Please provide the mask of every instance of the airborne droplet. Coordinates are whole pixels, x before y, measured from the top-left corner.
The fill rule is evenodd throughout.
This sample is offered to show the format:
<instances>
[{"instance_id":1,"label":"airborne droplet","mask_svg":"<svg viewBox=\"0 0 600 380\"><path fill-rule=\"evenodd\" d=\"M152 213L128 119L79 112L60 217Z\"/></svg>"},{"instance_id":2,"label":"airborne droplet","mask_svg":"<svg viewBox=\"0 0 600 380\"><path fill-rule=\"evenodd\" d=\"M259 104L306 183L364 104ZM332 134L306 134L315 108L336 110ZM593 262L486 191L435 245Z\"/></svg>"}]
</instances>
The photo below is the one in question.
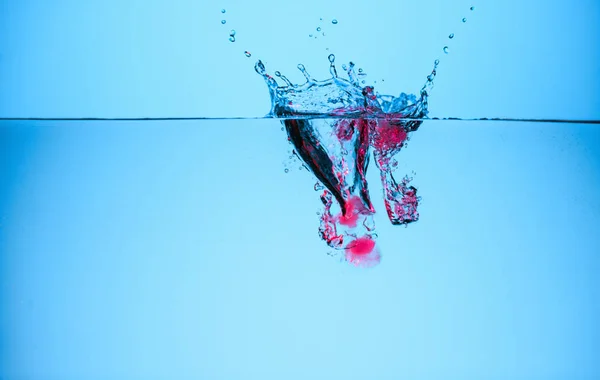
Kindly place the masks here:
<instances>
[{"instance_id":1,"label":"airborne droplet","mask_svg":"<svg viewBox=\"0 0 600 380\"><path fill-rule=\"evenodd\" d=\"M230 32L230 36L235 36L236 32L236 31L232 29Z\"/></svg>"},{"instance_id":2,"label":"airborne droplet","mask_svg":"<svg viewBox=\"0 0 600 380\"><path fill-rule=\"evenodd\" d=\"M221 24L225 24L226 22L226 20L221 20Z\"/></svg>"},{"instance_id":3,"label":"airborne droplet","mask_svg":"<svg viewBox=\"0 0 600 380\"><path fill-rule=\"evenodd\" d=\"M448 54L449 50L448 46L444 46L443 51L445 54Z\"/></svg>"},{"instance_id":4,"label":"airborne droplet","mask_svg":"<svg viewBox=\"0 0 600 380\"><path fill-rule=\"evenodd\" d=\"M227 10L223 9L222 8L221 13L226 13L226 11Z\"/></svg>"},{"instance_id":5,"label":"airborne droplet","mask_svg":"<svg viewBox=\"0 0 600 380\"><path fill-rule=\"evenodd\" d=\"M235 42L235 37L234 36L230 36L229 39L230 42Z\"/></svg>"},{"instance_id":6,"label":"airborne droplet","mask_svg":"<svg viewBox=\"0 0 600 380\"><path fill-rule=\"evenodd\" d=\"M244 54L246 57L251 57L251 53L249 51L245 51Z\"/></svg>"},{"instance_id":7,"label":"airborne droplet","mask_svg":"<svg viewBox=\"0 0 600 380\"><path fill-rule=\"evenodd\" d=\"M454 37L454 33L451 33L448 38L451 39L455 38Z\"/></svg>"},{"instance_id":8,"label":"airborne droplet","mask_svg":"<svg viewBox=\"0 0 600 380\"><path fill-rule=\"evenodd\" d=\"M462 22L464 23L468 20L466 18L462 18Z\"/></svg>"},{"instance_id":9,"label":"airborne droplet","mask_svg":"<svg viewBox=\"0 0 600 380\"><path fill-rule=\"evenodd\" d=\"M321 27L317 27L316 31L317 30L319 33L321 31Z\"/></svg>"},{"instance_id":10,"label":"airborne droplet","mask_svg":"<svg viewBox=\"0 0 600 380\"><path fill-rule=\"evenodd\" d=\"M471 6L470 9L472 11L476 8L473 6Z\"/></svg>"},{"instance_id":11,"label":"airborne droplet","mask_svg":"<svg viewBox=\"0 0 600 380\"><path fill-rule=\"evenodd\" d=\"M337 19L333 19L332 21L332 25L333 23L334 25L338 23L338 20Z\"/></svg>"}]
</instances>

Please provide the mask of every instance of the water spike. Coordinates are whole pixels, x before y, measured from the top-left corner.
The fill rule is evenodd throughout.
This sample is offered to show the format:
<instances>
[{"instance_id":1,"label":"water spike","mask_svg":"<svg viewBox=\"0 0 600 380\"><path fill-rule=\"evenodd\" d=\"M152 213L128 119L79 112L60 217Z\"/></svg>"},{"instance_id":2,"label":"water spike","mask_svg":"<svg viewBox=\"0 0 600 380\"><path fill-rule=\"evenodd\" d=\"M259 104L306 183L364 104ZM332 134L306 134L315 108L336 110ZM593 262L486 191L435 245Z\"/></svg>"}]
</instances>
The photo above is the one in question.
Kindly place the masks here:
<instances>
[{"instance_id":1,"label":"water spike","mask_svg":"<svg viewBox=\"0 0 600 380\"><path fill-rule=\"evenodd\" d=\"M349 62L349 65L347 71L348 76L351 82L355 85L360 85L360 83L354 71L354 66L356 65L352 62Z\"/></svg>"},{"instance_id":2,"label":"water spike","mask_svg":"<svg viewBox=\"0 0 600 380\"><path fill-rule=\"evenodd\" d=\"M284 81L288 86L293 87L294 85L283 75L278 71L276 71L275 73L275 77L276 76Z\"/></svg>"},{"instance_id":3,"label":"water spike","mask_svg":"<svg viewBox=\"0 0 600 380\"><path fill-rule=\"evenodd\" d=\"M270 88L277 88L277 83L274 78L267 74L266 71L265 67L261 60L258 60L255 65L255 71L264 78Z\"/></svg>"},{"instance_id":4,"label":"water spike","mask_svg":"<svg viewBox=\"0 0 600 380\"><path fill-rule=\"evenodd\" d=\"M255 65L255 71L260 75L264 77L265 75L266 77L266 70L264 65L261 60L258 60Z\"/></svg>"},{"instance_id":5,"label":"water spike","mask_svg":"<svg viewBox=\"0 0 600 380\"><path fill-rule=\"evenodd\" d=\"M330 54L328 57L328 59L330 62L330 72L333 77L336 78L338 77L337 71L334 63L335 61L335 56L334 54Z\"/></svg>"},{"instance_id":6,"label":"water spike","mask_svg":"<svg viewBox=\"0 0 600 380\"><path fill-rule=\"evenodd\" d=\"M309 74L306 70L303 64L298 64L297 67L303 74L308 82L312 80L312 79Z\"/></svg>"}]
</instances>

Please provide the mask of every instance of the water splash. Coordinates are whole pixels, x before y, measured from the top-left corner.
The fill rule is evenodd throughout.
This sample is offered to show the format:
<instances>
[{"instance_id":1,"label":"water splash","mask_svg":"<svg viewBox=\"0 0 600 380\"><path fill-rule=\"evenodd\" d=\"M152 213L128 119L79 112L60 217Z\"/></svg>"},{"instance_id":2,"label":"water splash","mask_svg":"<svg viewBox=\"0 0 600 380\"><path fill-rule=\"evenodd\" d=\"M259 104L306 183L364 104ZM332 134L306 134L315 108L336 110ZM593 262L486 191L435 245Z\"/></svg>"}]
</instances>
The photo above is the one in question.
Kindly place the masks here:
<instances>
[{"instance_id":1,"label":"water splash","mask_svg":"<svg viewBox=\"0 0 600 380\"><path fill-rule=\"evenodd\" d=\"M381 256L375 242L377 237L373 217L375 210L371 202L366 175L371 155L379 171L386 211L391 224L408 226L419 219L418 206L421 198L417 194L417 188L411 185L412 177L405 176L398 182L393 174L397 164L395 157L407 143L411 133L418 129L428 114L428 97L433 88L440 60L436 58L432 69L418 95L401 93L397 96L378 94L372 86L363 86L366 74L362 68L356 70L353 62L340 65L346 76L339 76L334 57L331 53L328 57L331 78L323 80L315 80L301 63L298 67L305 79L304 83L295 84L278 71L274 71L274 77L268 74L264 65L260 60L255 63L255 70L267 83L271 100L271 107L267 116L281 118L290 143L294 146L294 153L317 178L314 190L321 192L320 198L324 208L320 215L319 235L331 248L344 251L346 261L358 266L373 266L380 262ZM442 50L447 55L450 47L444 46ZM447 36L453 41L454 32ZM333 19L332 24L337 24L339 20Z\"/></svg>"},{"instance_id":2,"label":"water splash","mask_svg":"<svg viewBox=\"0 0 600 380\"><path fill-rule=\"evenodd\" d=\"M369 266L377 264L381 257L375 243L374 207L371 202L366 177L371 149L380 173L384 191L384 200L389 219L394 224L407 224L418 220L417 208L419 199L416 188L409 185L411 178L405 176L399 184L394 178L392 160L408 139L408 135L418 129L422 122L405 118L426 118L428 92L432 88L438 62L437 60L418 98L414 95L402 93L398 96L376 94L372 86L362 87L358 76L366 75L361 68L355 72L355 64L341 65L348 79L338 76L334 54L328 56L331 78L321 81L314 79L302 64L297 65L306 80L301 84L294 84L277 71L272 76L267 73L264 64L259 60L255 66L256 72L262 76L267 84L271 97L271 108L269 115L275 117L295 117L282 121L290 141L294 146L297 154L315 176L321 185L315 185L315 190L322 190L321 199L324 206L319 229L320 236L331 248L345 250L346 260L356 265Z\"/></svg>"}]
</instances>

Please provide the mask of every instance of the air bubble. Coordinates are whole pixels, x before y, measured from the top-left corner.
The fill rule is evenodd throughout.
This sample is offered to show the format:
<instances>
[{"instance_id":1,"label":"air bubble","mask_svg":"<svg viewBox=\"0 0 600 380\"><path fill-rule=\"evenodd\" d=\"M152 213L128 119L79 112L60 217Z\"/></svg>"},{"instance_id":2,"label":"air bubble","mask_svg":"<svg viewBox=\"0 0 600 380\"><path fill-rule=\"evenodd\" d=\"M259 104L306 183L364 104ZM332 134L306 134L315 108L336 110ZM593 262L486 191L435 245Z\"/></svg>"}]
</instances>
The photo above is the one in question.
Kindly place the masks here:
<instances>
[{"instance_id":1,"label":"air bubble","mask_svg":"<svg viewBox=\"0 0 600 380\"><path fill-rule=\"evenodd\" d=\"M453 39L454 37L454 33L451 33L448 37L449 39Z\"/></svg>"},{"instance_id":2,"label":"air bubble","mask_svg":"<svg viewBox=\"0 0 600 380\"><path fill-rule=\"evenodd\" d=\"M244 54L246 57L251 57L251 53L249 51L245 51Z\"/></svg>"},{"instance_id":3,"label":"air bubble","mask_svg":"<svg viewBox=\"0 0 600 380\"><path fill-rule=\"evenodd\" d=\"M444 46L443 51L445 54L448 54L449 50L448 46Z\"/></svg>"},{"instance_id":4,"label":"air bubble","mask_svg":"<svg viewBox=\"0 0 600 380\"><path fill-rule=\"evenodd\" d=\"M333 23L334 25L338 23L338 20L337 19L333 19L332 21L332 25Z\"/></svg>"}]
</instances>

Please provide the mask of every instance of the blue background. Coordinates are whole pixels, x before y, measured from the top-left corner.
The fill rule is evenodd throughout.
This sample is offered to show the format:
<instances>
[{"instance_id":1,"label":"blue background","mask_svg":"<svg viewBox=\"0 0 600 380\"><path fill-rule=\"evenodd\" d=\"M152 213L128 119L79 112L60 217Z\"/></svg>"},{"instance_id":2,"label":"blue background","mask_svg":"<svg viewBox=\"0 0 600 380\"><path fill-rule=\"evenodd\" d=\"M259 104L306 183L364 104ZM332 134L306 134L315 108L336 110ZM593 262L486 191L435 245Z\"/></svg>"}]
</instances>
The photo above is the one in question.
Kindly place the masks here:
<instances>
[{"instance_id":1,"label":"blue background","mask_svg":"<svg viewBox=\"0 0 600 380\"><path fill-rule=\"evenodd\" d=\"M485 122L425 122L399 157L399 175L416 171L414 182L423 198L420 221L404 229L388 223L374 166L368 172L383 261L370 271L342 264L317 237L319 202L311 175L287 158L289 147L277 121L270 120L179 122L0 122L0 379L307 379L595 379L600 377L600 284L600 130L595 125ZM0 1L0 117L213 117L262 116L269 111L266 85L252 68L257 58L299 82L301 61L316 78L328 77L327 55L335 52L339 64L353 59L382 93L418 92L436 57L442 60L430 102L431 116L600 119L599 75L600 4L596 1L560 2L556 1L418 2L267 2L39 1ZM327 36L308 38L320 25ZM236 43L227 41L231 29L236 29Z\"/></svg>"}]
</instances>

